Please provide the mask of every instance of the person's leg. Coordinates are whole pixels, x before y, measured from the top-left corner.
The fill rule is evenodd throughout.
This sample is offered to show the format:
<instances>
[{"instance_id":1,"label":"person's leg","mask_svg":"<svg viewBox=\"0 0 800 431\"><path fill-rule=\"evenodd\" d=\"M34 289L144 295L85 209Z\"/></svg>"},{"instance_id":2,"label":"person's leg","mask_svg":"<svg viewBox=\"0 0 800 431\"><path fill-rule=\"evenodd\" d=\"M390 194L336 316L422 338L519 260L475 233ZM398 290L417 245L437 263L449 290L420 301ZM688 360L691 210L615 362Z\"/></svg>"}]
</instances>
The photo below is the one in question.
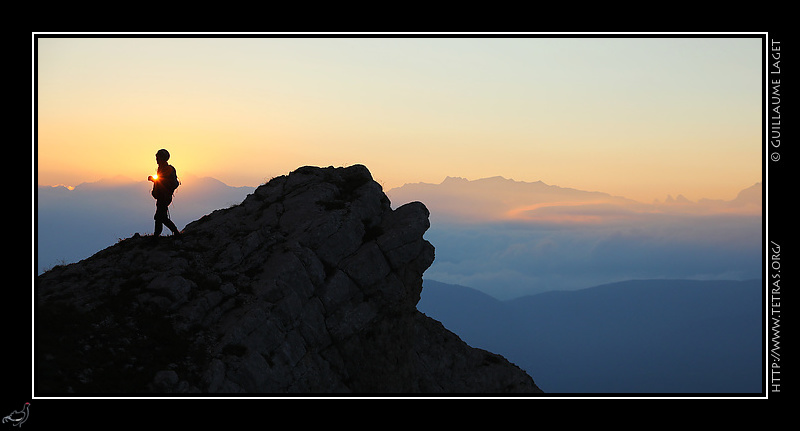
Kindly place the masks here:
<instances>
[{"instance_id":1,"label":"person's leg","mask_svg":"<svg viewBox=\"0 0 800 431\"><path fill-rule=\"evenodd\" d=\"M178 229L174 223L168 218L162 222L165 225L172 231L173 235L177 235L180 233Z\"/></svg>"},{"instance_id":2,"label":"person's leg","mask_svg":"<svg viewBox=\"0 0 800 431\"><path fill-rule=\"evenodd\" d=\"M155 226L154 235L159 236L163 229L164 224L172 231L173 235L178 235L180 233L176 225L169 219L168 206L170 202L168 201L157 201L157 209L156 213L154 217L155 221Z\"/></svg>"},{"instance_id":3,"label":"person's leg","mask_svg":"<svg viewBox=\"0 0 800 431\"><path fill-rule=\"evenodd\" d=\"M167 218L166 213L167 207L160 202L157 201L156 206L156 212L154 216L155 223L154 232L154 236L159 237L163 229L163 224Z\"/></svg>"}]
</instances>

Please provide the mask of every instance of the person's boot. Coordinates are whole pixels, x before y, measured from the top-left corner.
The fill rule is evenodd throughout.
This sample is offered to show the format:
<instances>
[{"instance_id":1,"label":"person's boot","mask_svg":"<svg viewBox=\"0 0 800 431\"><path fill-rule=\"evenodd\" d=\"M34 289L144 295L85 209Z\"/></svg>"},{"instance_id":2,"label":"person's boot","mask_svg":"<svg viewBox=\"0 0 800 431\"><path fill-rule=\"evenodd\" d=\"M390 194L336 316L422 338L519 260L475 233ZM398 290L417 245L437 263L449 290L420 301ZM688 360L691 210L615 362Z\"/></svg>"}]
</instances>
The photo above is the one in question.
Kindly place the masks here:
<instances>
[{"instance_id":1,"label":"person's boot","mask_svg":"<svg viewBox=\"0 0 800 431\"><path fill-rule=\"evenodd\" d=\"M177 227L171 220L167 220L164 224L169 228L172 233L173 236L177 238L181 235L181 234Z\"/></svg>"}]
</instances>

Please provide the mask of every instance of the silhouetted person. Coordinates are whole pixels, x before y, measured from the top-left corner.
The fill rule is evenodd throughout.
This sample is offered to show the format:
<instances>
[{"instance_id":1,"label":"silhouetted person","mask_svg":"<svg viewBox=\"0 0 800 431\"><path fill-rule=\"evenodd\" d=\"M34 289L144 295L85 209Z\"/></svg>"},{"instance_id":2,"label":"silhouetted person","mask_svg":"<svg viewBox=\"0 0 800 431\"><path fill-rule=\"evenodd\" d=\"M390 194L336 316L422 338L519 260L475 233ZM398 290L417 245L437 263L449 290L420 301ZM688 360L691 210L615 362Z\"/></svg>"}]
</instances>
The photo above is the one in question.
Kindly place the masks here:
<instances>
[{"instance_id":1,"label":"silhouetted person","mask_svg":"<svg viewBox=\"0 0 800 431\"><path fill-rule=\"evenodd\" d=\"M159 237L165 224L175 236L180 234L176 226L169 218L168 207L172 201L174 191L179 184L175 168L167 163L170 157L169 152L165 149L160 149L156 154L156 160L158 164L157 177L148 176L148 180L154 183L151 194L156 200L156 211L154 216L155 224L154 237Z\"/></svg>"}]
</instances>

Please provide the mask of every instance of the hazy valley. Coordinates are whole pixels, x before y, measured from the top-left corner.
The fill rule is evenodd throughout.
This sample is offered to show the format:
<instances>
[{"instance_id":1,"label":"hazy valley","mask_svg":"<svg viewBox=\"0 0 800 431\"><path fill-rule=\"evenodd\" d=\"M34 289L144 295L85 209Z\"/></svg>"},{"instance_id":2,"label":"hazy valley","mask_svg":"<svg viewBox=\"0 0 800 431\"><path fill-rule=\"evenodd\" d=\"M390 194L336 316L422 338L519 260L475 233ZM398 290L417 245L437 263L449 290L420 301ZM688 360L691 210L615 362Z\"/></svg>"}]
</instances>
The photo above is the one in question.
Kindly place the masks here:
<instances>
[{"instance_id":1,"label":"hazy valley","mask_svg":"<svg viewBox=\"0 0 800 431\"><path fill-rule=\"evenodd\" d=\"M489 350L502 355L535 377L538 385L547 393L759 393L762 388L762 316L760 280L736 281L644 280L623 282L570 291L552 291L501 302L472 288L426 280L418 307L420 311L437 320L472 346Z\"/></svg>"}]
</instances>

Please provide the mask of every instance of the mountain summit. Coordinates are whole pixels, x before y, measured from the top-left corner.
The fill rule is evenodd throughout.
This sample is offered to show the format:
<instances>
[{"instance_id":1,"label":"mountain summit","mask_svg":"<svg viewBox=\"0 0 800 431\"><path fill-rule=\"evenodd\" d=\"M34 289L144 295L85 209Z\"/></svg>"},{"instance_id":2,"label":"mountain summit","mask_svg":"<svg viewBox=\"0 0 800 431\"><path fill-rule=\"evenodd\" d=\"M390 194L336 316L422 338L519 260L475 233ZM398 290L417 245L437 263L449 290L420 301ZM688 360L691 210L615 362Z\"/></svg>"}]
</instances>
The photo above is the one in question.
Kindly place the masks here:
<instances>
[{"instance_id":1,"label":"mountain summit","mask_svg":"<svg viewBox=\"0 0 800 431\"><path fill-rule=\"evenodd\" d=\"M100 393L474 393L541 392L529 375L499 355L470 347L436 321L416 310L422 287L422 274L434 260L434 247L422 237L429 226L429 211L417 201L392 210L388 199L365 166L357 165L345 168L304 167L263 184L238 205L215 211L187 225L181 236L156 238L136 234L75 264L59 266L37 277L35 317L35 394Z\"/></svg>"}]
</instances>

